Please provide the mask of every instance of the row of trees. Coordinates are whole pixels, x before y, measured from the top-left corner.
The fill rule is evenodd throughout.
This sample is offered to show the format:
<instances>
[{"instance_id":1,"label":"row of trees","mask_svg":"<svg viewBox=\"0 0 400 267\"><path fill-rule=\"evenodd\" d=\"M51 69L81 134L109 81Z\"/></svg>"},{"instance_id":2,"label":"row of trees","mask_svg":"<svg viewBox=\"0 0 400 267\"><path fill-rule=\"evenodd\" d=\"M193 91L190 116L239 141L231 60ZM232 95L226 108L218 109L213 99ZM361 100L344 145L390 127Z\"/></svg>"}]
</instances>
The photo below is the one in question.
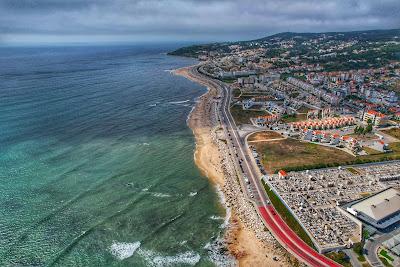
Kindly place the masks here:
<instances>
[{"instance_id":1,"label":"row of trees","mask_svg":"<svg viewBox=\"0 0 400 267\"><path fill-rule=\"evenodd\" d=\"M359 126L355 127L354 132L356 134L360 134L358 135L365 134L372 132L373 127L371 123L370 123L364 128L363 126Z\"/></svg>"},{"instance_id":2,"label":"row of trees","mask_svg":"<svg viewBox=\"0 0 400 267\"><path fill-rule=\"evenodd\" d=\"M372 132L373 126L372 121L373 120L369 119L367 121L367 126L364 128L363 126L359 126L355 127L354 132L356 134L360 134L358 135L365 134Z\"/></svg>"}]
</instances>

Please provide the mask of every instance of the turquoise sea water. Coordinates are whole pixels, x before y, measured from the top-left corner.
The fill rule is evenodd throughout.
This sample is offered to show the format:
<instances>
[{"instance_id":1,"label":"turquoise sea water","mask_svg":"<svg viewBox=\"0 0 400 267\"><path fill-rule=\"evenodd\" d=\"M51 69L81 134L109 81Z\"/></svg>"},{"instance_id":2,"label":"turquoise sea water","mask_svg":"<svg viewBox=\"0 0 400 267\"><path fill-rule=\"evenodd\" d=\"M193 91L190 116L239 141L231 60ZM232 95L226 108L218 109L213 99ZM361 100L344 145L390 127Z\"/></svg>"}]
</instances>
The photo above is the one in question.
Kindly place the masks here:
<instances>
[{"instance_id":1,"label":"turquoise sea water","mask_svg":"<svg viewBox=\"0 0 400 267\"><path fill-rule=\"evenodd\" d=\"M214 189L193 163L194 137L185 122L195 100L206 89L183 78L172 75L167 70L194 64L193 60L167 56L163 53L169 48L116 46L112 47L82 47L0 48L0 266L42 266L46 265L65 266L207 266L214 265L209 247L220 234L224 216Z\"/></svg>"}]
</instances>

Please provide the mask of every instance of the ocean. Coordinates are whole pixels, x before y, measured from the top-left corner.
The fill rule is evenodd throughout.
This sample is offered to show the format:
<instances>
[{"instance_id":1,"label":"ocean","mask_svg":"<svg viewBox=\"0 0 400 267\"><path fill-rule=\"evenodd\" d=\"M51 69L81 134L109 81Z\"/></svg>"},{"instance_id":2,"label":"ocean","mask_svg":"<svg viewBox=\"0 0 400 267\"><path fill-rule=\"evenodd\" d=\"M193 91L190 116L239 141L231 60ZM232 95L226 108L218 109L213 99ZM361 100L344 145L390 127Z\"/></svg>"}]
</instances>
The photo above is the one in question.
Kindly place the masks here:
<instances>
[{"instance_id":1,"label":"ocean","mask_svg":"<svg viewBox=\"0 0 400 267\"><path fill-rule=\"evenodd\" d=\"M0 266L212 266L226 262L227 258L219 255L218 238L223 231L225 211L221 205L215 189L196 167L193 158L195 144L193 134L185 122L197 98L206 91L204 87L172 74L168 70L195 64L195 60L169 56L164 53L174 47L152 45L138 46L4 47L0 48Z\"/></svg>"}]
</instances>

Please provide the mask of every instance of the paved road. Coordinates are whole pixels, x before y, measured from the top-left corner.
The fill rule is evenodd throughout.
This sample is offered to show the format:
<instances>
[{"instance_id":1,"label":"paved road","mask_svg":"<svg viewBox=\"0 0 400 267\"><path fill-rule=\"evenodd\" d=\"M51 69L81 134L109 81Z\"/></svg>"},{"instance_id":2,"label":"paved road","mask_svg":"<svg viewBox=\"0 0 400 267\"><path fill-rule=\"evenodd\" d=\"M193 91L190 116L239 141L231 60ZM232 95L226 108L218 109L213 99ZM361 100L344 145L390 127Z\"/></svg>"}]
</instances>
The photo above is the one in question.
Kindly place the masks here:
<instances>
[{"instance_id":1,"label":"paved road","mask_svg":"<svg viewBox=\"0 0 400 267\"><path fill-rule=\"evenodd\" d=\"M293 255L301 261L310 266L341 266L322 255L318 253L301 240L287 225L277 213L270 202L266 193L261 183L258 167L254 165L246 148L244 140L239 136L238 129L234 121L230 112L231 95L230 90L225 84L217 80L205 76L199 73L197 68L192 68L191 75L201 80L206 84L212 85L220 90L222 101L219 107L220 117L221 123L227 137L227 144L237 168L242 174L240 174L242 187L245 183L244 176L246 176L250 182L251 186L249 190L245 188L245 190L256 207L264 223L280 244L284 247Z\"/></svg>"},{"instance_id":2,"label":"paved road","mask_svg":"<svg viewBox=\"0 0 400 267\"><path fill-rule=\"evenodd\" d=\"M353 267L362 267L361 263L359 262L357 257L359 256L351 249L347 249L345 250L344 251L349 258L350 258L350 262L352 266Z\"/></svg>"},{"instance_id":3,"label":"paved road","mask_svg":"<svg viewBox=\"0 0 400 267\"><path fill-rule=\"evenodd\" d=\"M377 255L377 251L379 247L385 241L400 233L400 228L388 234L383 234L375 236L371 239L367 240L364 246L364 249L366 253L366 257L368 261L372 266L377 267L382 267L384 266L380 260Z\"/></svg>"}]
</instances>

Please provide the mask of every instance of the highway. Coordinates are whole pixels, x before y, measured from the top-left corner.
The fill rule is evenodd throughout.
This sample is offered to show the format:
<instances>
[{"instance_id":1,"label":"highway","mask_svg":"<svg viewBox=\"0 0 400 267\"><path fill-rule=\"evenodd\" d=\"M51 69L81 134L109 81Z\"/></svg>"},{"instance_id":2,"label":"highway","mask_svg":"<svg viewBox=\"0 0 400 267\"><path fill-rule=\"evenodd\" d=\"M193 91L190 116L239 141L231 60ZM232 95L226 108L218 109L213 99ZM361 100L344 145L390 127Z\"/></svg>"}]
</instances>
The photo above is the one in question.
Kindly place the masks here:
<instances>
[{"instance_id":1,"label":"highway","mask_svg":"<svg viewBox=\"0 0 400 267\"><path fill-rule=\"evenodd\" d=\"M199 79L208 85L213 86L218 89L222 99L222 104L218 107L221 123L224 129L225 134L227 138L227 143L232 159L236 165L236 169L240 171L242 175L238 175L242 181L242 186L261 217L265 225L281 245L289 252L299 260L309 266L341 266L311 248L292 231L277 213L269 200L261 181L258 168L251 159L252 155L248 155L244 139L240 137L237 127L230 112L231 94L230 89L223 82L211 78L198 72L198 66L191 69L190 74ZM247 182L245 178L246 176L251 186L247 190L243 185Z\"/></svg>"}]
</instances>

